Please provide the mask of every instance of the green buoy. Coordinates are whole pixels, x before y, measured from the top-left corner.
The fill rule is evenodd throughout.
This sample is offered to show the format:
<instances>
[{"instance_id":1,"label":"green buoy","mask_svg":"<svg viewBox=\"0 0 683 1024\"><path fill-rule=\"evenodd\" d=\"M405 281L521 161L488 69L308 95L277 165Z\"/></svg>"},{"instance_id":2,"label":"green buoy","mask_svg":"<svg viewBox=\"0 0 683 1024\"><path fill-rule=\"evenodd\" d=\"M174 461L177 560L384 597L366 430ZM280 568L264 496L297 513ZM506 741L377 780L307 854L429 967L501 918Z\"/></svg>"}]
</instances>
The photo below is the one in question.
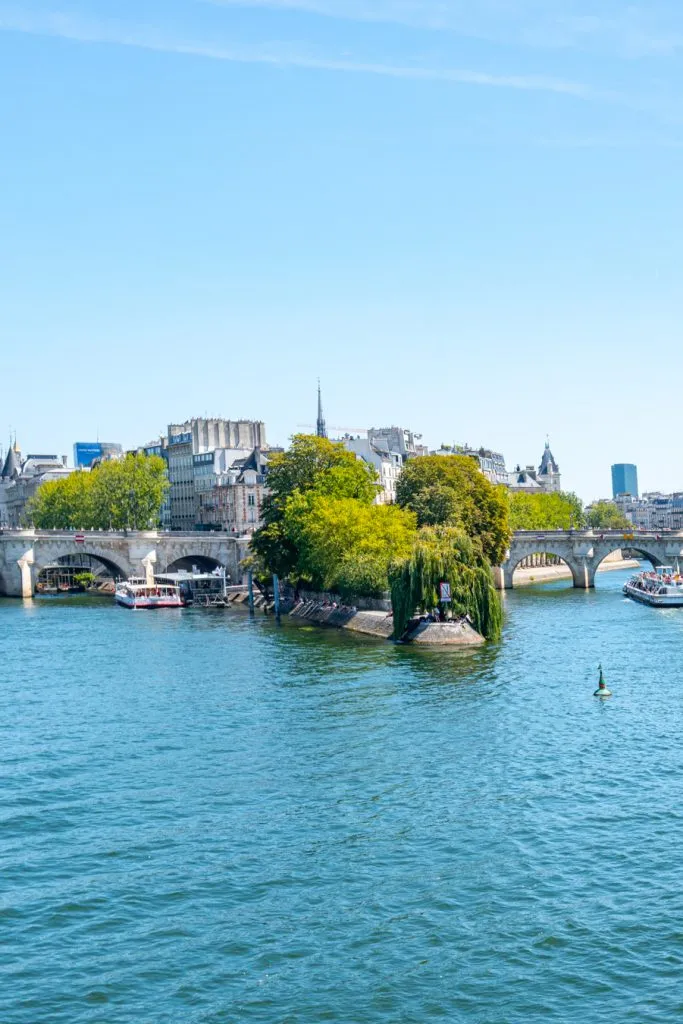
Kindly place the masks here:
<instances>
[{"instance_id":1,"label":"green buoy","mask_svg":"<svg viewBox=\"0 0 683 1024\"><path fill-rule=\"evenodd\" d=\"M612 692L607 687L604 677L602 666L600 663L599 668L599 678L598 689L594 692L594 697L607 698L612 696Z\"/></svg>"}]
</instances>

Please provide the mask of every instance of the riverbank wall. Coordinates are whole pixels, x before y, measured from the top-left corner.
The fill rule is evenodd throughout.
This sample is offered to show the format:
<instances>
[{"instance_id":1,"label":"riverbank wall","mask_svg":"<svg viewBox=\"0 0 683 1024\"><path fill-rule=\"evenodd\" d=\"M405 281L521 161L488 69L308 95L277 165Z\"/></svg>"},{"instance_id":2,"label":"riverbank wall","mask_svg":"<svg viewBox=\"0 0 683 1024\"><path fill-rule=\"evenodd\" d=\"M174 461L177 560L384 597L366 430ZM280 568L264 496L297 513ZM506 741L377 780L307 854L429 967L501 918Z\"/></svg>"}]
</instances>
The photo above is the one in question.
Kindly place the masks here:
<instances>
[{"instance_id":1,"label":"riverbank wall","mask_svg":"<svg viewBox=\"0 0 683 1024\"><path fill-rule=\"evenodd\" d=\"M338 595L304 593L289 612L291 619L339 628L347 631L385 639L393 639L394 622L390 599L386 598L357 598L354 605L345 604ZM467 619L451 622L439 623L416 619L406 635L406 643L444 647L469 647L480 646L486 642Z\"/></svg>"},{"instance_id":2,"label":"riverbank wall","mask_svg":"<svg viewBox=\"0 0 683 1024\"><path fill-rule=\"evenodd\" d=\"M348 631L390 640L393 634L393 616L390 609L368 609L341 604L336 601L324 600L303 597L292 608L289 614L291 619L310 622L318 625L334 627Z\"/></svg>"}]
</instances>

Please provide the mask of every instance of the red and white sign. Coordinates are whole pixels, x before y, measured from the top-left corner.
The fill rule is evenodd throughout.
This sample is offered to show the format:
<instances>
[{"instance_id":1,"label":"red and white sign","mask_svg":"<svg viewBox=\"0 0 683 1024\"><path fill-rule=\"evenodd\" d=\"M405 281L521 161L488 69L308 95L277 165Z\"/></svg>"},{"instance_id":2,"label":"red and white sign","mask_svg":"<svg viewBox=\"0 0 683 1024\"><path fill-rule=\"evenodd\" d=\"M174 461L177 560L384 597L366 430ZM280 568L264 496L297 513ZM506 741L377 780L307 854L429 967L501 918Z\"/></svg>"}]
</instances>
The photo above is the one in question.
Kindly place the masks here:
<instances>
[{"instance_id":1,"label":"red and white sign","mask_svg":"<svg viewBox=\"0 0 683 1024\"><path fill-rule=\"evenodd\" d=\"M84 544L85 542L85 535L82 533L76 533L74 539L76 544Z\"/></svg>"}]
</instances>

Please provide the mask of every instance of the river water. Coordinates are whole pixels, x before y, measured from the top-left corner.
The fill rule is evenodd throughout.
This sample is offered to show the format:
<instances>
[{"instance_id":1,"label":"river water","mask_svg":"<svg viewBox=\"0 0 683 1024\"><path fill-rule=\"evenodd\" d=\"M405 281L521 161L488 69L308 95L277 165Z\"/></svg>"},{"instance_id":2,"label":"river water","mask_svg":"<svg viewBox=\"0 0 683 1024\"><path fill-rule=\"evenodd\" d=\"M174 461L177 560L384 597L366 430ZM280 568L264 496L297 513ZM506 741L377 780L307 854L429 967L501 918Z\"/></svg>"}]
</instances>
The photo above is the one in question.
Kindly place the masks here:
<instances>
[{"instance_id":1,"label":"river water","mask_svg":"<svg viewBox=\"0 0 683 1024\"><path fill-rule=\"evenodd\" d=\"M651 610L622 599L623 573L604 574L595 593L576 592L563 583L509 594L504 642L484 650L438 654L242 614L185 610L135 614L93 598L0 603L3 652L0 669L0 1018L2 1024L175 1024L366 1022L672 1022L683 1014L683 746L683 610ZM592 698L601 659L615 697L606 703Z\"/></svg>"}]
</instances>

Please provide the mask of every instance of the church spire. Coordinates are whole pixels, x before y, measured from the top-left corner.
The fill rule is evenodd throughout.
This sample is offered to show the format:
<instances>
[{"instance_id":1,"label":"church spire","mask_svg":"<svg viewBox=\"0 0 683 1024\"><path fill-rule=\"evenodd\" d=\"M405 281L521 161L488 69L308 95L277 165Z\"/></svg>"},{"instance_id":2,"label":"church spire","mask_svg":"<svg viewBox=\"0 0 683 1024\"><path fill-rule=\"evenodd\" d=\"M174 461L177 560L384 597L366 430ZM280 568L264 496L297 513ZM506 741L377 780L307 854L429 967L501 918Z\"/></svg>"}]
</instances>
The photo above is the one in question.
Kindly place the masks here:
<instances>
[{"instance_id":1,"label":"church spire","mask_svg":"<svg viewBox=\"0 0 683 1024\"><path fill-rule=\"evenodd\" d=\"M318 437L327 437L327 433L322 404L320 380L318 378L318 411L316 429L316 433Z\"/></svg>"}]
</instances>

